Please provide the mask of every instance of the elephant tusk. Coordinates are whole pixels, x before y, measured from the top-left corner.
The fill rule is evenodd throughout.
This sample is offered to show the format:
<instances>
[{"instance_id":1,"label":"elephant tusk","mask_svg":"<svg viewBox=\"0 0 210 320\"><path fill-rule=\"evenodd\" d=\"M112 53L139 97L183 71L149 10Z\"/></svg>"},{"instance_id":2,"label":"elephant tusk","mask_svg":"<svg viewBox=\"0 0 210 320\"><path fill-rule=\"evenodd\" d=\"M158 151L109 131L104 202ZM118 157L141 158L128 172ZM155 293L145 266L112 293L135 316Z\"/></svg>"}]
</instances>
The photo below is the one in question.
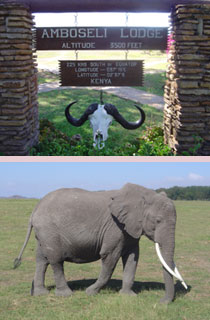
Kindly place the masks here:
<instances>
[{"instance_id":1,"label":"elephant tusk","mask_svg":"<svg viewBox=\"0 0 210 320\"><path fill-rule=\"evenodd\" d=\"M182 277L179 272L176 266L174 264L174 271L169 267L163 258L161 253L160 248L158 243L155 243L155 246L158 257L159 258L161 263L166 270L173 276L179 280L180 280L185 289L187 290L188 288Z\"/></svg>"},{"instance_id":2,"label":"elephant tusk","mask_svg":"<svg viewBox=\"0 0 210 320\"><path fill-rule=\"evenodd\" d=\"M169 267L163 258L161 253L160 248L158 243L155 243L155 246L158 257L161 263L168 272L173 276L177 278L177 274Z\"/></svg>"},{"instance_id":3,"label":"elephant tusk","mask_svg":"<svg viewBox=\"0 0 210 320\"><path fill-rule=\"evenodd\" d=\"M180 280L185 289L188 290L188 288L182 277L177 268L176 265L175 266L174 270L176 274L180 277Z\"/></svg>"}]
</instances>

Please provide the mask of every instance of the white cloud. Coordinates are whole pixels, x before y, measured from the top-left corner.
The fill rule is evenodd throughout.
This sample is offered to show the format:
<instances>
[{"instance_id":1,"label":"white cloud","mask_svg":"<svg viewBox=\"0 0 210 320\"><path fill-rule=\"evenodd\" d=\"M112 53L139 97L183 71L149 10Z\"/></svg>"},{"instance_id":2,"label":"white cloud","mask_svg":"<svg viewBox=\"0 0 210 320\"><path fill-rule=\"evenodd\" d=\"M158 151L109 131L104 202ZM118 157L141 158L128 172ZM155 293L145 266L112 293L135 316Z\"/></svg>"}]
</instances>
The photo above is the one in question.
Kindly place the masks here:
<instances>
[{"instance_id":1,"label":"white cloud","mask_svg":"<svg viewBox=\"0 0 210 320\"><path fill-rule=\"evenodd\" d=\"M195 173L189 173L188 178L190 181L195 181L193 182L199 181L203 181L204 179L204 177Z\"/></svg>"},{"instance_id":2,"label":"white cloud","mask_svg":"<svg viewBox=\"0 0 210 320\"><path fill-rule=\"evenodd\" d=\"M198 185L208 185L210 182L210 180L207 178L201 175L194 172L191 172L186 174L174 176L167 176L162 182L162 186L165 187L169 188L175 186L181 186Z\"/></svg>"}]
</instances>

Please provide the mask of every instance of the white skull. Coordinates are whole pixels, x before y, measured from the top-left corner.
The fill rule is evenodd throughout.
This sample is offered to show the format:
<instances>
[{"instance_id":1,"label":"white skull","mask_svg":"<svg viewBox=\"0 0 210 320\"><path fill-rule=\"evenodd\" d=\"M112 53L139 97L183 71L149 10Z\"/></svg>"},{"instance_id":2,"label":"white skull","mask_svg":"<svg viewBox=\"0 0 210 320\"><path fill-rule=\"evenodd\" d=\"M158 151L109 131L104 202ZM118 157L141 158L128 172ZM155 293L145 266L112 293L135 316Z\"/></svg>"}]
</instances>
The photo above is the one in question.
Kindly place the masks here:
<instances>
[{"instance_id":1,"label":"white skull","mask_svg":"<svg viewBox=\"0 0 210 320\"><path fill-rule=\"evenodd\" d=\"M70 113L70 109L72 105L76 103L76 100L67 106L65 110L65 115L68 122L77 127L79 127L85 123L89 118L91 126L93 130L93 136L94 142L93 146L99 148L97 149L102 149L105 145L104 141L106 141L108 137L108 129L113 119L117 121L120 124L126 129L132 130L137 129L144 123L145 119L145 114L143 110L139 106L135 105L135 106L139 111L141 115L140 119L135 122L130 122L123 118L123 117L119 112L115 106L111 104L100 105L96 103L90 105L79 119L73 117Z\"/></svg>"},{"instance_id":2,"label":"white skull","mask_svg":"<svg viewBox=\"0 0 210 320\"><path fill-rule=\"evenodd\" d=\"M90 124L93 130L93 137L94 141L93 146L96 147L97 145L98 149L101 149L105 146L104 141L106 141L108 137L108 130L109 126L112 122L113 118L112 116L108 114L104 108L104 105L98 105L98 107L96 111L87 118L90 120Z\"/></svg>"}]
</instances>

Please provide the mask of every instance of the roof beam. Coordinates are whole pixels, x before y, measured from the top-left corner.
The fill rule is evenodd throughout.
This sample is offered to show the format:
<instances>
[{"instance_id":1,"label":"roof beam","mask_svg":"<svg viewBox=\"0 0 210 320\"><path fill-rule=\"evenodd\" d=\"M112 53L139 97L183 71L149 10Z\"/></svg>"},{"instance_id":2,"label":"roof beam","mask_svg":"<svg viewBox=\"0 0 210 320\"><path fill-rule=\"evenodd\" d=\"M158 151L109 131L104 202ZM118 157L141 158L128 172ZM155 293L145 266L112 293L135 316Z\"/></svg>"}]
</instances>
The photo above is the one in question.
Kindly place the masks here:
<instances>
[{"instance_id":1,"label":"roof beam","mask_svg":"<svg viewBox=\"0 0 210 320\"><path fill-rule=\"evenodd\" d=\"M52 12L59 12L57 13L66 12L170 12L172 6L176 4L210 4L210 0L145 0L83 0L4 0L8 5L8 2L19 3L28 5L33 13Z\"/></svg>"}]
</instances>

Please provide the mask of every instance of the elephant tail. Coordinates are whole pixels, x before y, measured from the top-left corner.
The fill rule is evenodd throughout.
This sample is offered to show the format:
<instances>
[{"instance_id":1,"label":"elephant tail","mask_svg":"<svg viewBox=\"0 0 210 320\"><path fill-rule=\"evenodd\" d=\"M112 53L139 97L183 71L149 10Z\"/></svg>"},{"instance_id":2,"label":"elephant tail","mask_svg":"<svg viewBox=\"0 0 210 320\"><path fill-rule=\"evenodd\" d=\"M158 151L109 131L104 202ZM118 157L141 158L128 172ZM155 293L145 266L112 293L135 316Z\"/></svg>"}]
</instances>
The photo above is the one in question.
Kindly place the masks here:
<instances>
[{"instance_id":1,"label":"elephant tail","mask_svg":"<svg viewBox=\"0 0 210 320\"><path fill-rule=\"evenodd\" d=\"M27 234L25 240L25 241L21 250L18 257L14 260L14 269L18 268L20 266L21 262L21 258L29 240L33 226L32 225L32 216L31 216L28 227Z\"/></svg>"}]
</instances>

